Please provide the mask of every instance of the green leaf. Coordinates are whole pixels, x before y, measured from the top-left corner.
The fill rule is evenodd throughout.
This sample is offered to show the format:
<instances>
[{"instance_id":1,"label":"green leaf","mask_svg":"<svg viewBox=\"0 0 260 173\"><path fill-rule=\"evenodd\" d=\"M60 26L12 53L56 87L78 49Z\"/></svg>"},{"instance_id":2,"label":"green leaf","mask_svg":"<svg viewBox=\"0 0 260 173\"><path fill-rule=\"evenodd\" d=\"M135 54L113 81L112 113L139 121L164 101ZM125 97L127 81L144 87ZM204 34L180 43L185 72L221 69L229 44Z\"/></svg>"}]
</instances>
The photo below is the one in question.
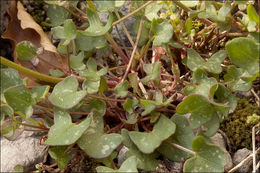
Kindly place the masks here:
<instances>
[{"instance_id":1,"label":"green leaf","mask_svg":"<svg viewBox=\"0 0 260 173\"><path fill-rule=\"evenodd\" d=\"M49 72L50 75L56 77L62 77L66 76L65 73L57 69L50 69Z\"/></svg>"},{"instance_id":2,"label":"green leaf","mask_svg":"<svg viewBox=\"0 0 260 173\"><path fill-rule=\"evenodd\" d=\"M105 115L106 111L106 104L103 100L95 99L91 99L91 100L88 106L87 107L87 111L90 112L95 110L96 111L102 116Z\"/></svg>"},{"instance_id":3,"label":"green leaf","mask_svg":"<svg viewBox=\"0 0 260 173\"><path fill-rule=\"evenodd\" d=\"M87 8L86 11L90 26L85 30L83 31L78 31L81 33L86 36L101 36L107 33L110 29L112 25L113 20L113 16L112 13L109 13L109 18L105 26L102 26L102 25L96 12L96 11L93 10L89 8Z\"/></svg>"},{"instance_id":4,"label":"green leaf","mask_svg":"<svg viewBox=\"0 0 260 173\"><path fill-rule=\"evenodd\" d=\"M0 74L1 86L0 84L1 95L4 91L4 90L10 87L19 85L23 84L23 80L20 77L17 71L11 68L3 68L5 69L0 69Z\"/></svg>"},{"instance_id":5,"label":"green leaf","mask_svg":"<svg viewBox=\"0 0 260 173\"><path fill-rule=\"evenodd\" d=\"M126 129L122 129L121 132L121 134L123 138L123 142L126 147L128 147L129 150L128 151L126 154L130 156L134 156L133 155L137 157L138 164L137 165L138 168L141 169L149 171L155 171L155 170L159 163L158 160L156 160L157 155L156 152L155 152L151 154L145 154L139 151L139 150L136 146L131 140L129 136L128 132Z\"/></svg>"},{"instance_id":6,"label":"green leaf","mask_svg":"<svg viewBox=\"0 0 260 173\"><path fill-rule=\"evenodd\" d=\"M161 4L156 3L158 2L154 2L150 4L145 8L145 16L146 16L148 20L153 21L151 20L159 18L158 13L160 9L161 9L163 5Z\"/></svg>"},{"instance_id":7,"label":"green leaf","mask_svg":"<svg viewBox=\"0 0 260 173\"><path fill-rule=\"evenodd\" d=\"M105 37L104 36L92 37L86 36L81 33L77 33L77 38L76 36L75 42L77 50L86 51L90 51L96 48L96 49L100 49L105 47L107 46L107 42Z\"/></svg>"},{"instance_id":8,"label":"green leaf","mask_svg":"<svg viewBox=\"0 0 260 173\"><path fill-rule=\"evenodd\" d=\"M247 6L247 0L236 0L234 1L238 4L238 8L241 10L245 10Z\"/></svg>"},{"instance_id":9,"label":"green leaf","mask_svg":"<svg viewBox=\"0 0 260 173\"><path fill-rule=\"evenodd\" d=\"M115 93L117 97L121 97L122 98L127 96L128 92L128 90L129 86L128 81L126 81L118 83L114 89Z\"/></svg>"},{"instance_id":10,"label":"green leaf","mask_svg":"<svg viewBox=\"0 0 260 173\"><path fill-rule=\"evenodd\" d=\"M158 121L155 125L152 132L149 133L145 132L139 132L133 131L129 132L129 135L131 139L136 145L139 149L141 151L144 153L148 154L152 153L155 149L159 147L163 140L164 140L170 137L175 131L175 129L176 125L165 116L163 115L162 114L160 118Z\"/></svg>"},{"instance_id":11,"label":"green leaf","mask_svg":"<svg viewBox=\"0 0 260 173\"><path fill-rule=\"evenodd\" d=\"M124 104L123 105L124 110L127 111L128 114L126 114L127 121L126 119L125 123L130 124L135 124L137 121L137 116L134 111L135 108L138 104L138 100L134 99L127 98Z\"/></svg>"},{"instance_id":12,"label":"green leaf","mask_svg":"<svg viewBox=\"0 0 260 173\"><path fill-rule=\"evenodd\" d=\"M85 59L84 52L80 52L77 56L71 55L70 56L70 65L72 69L77 70L84 70L86 67L87 66L83 63L84 57Z\"/></svg>"},{"instance_id":13,"label":"green leaf","mask_svg":"<svg viewBox=\"0 0 260 173\"><path fill-rule=\"evenodd\" d=\"M121 1L122 0L116 1L112 0L114 1L109 0L105 1L94 0L94 2L99 6L97 7L98 11L103 12L111 11L115 10L116 7L118 7L122 6L125 2L125 0Z\"/></svg>"},{"instance_id":14,"label":"green leaf","mask_svg":"<svg viewBox=\"0 0 260 173\"><path fill-rule=\"evenodd\" d=\"M25 114L27 118L31 116L33 112L32 104L36 103L31 94L28 90L24 85L20 85L18 86L10 87L4 91L4 96L8 105L12 107L13 108L15 112L21 112Z\"/></svg>"},{"instance_id":15,"label":"green leaf","mask_svg":"<svg viewBox=\"0 0 260 173\"><path fill-rule=\"evenodd\" d=\"M167 43L171 40L173 33L173 29L172 25L165 21L161 21L160 19L154 19L152 20L151 29L155 36L155 38L153 42L153 46L159 46L163 44L163 43Z\"/></svg>"},{"instance_id":16,"label":"green leaf","mask_svg":"<svg viewBox=\"0 0 260 173\"><path fill-rule=\"evenodd\" d=\"M137 163L137 161L135 156L132 156L130 157L123 162L120 168L121 169L115 170L114 170L110 168L103 166L98 166L96 169L98 173L109 172L109 173L112 172L138 172L137 167L136 169Z\"/></svg>"},{"instance_id":17,"label":"green leaf","mask_svg":"<svg viewBox=\"0 0 260 173\"><path fill-rule=\"evenodd\" d=\"M83 76L87 78L83 83L83 89L87 90L87 93L92 94L97 93L99 89L101 76L105 75L107 72L107 68L103 68L98 71L97 70L97 66L94 60L95 59L89 58L88 62L87 63L87 69L83 71L80 71L80 76Z\"/></svg>"},{"instance_id":18,"label":"green leaf","mask_svg":"<svg viewBox=\"0 0 260 173\"><path fill-rule=\"evenodd\" d=\"M13 117L14 113L13 109L8 105L6 104L1 104L0 106L1 110L0 115L1 113L1 117L0 121L1 119L0 123L2 124L3 120L4 122L5 116L6 115L8 115L10 118Z\"/></svg>"},{"instance_id":19,"label":"green leaf","mask_svg":"<svg viewBox=\"0 0 260 173\"><path fill-rule=\"evenodd\" d=\"M226 18L230 12L231 8L231 2L225 2L221 8L219 9L218 14L218 21L224 22L226 19Z\"/></svg>"},{"instance_id":20,"label":"green leaf","mask_svg":"<svg viewBox=\"0 0 260 173\"><path fill-rule=\"evenodd\" d=\"M59 168L61 169L65 169L66 168L68 163L72 156L71 153L67 153L65 152L67 148L67 146L56 146L54 147L49 149L49 151L48 151L51 157L56 160L57 163Z\"/></svg>"},{"instance_id":21,"label":"green leaf","mask_svg":"<svg viewBox=\"0 0 260 173\"><path fill-rule=\"evenodd\" d=\"M196 154L195 156L187 160L184 165L184 172L224 172L224 167L226 163L226 160L225 155L221 149L219 147L212 145L207 144L204 138L200 136L199 135L192 143L192 147Z\"/></svg>"},{"instance_id":22,"label":"green leaf","mask_svg":"<svg viewBox=\"0 0 260 173\"><path fill-rule=\"evenodd\" d=\"M52 26L58 26L64 23L64 21L70 17L70 13L63 9L63 8L56 5L48 5L47 14L47 15L50 20Z\"/></svg>"},{"instance_id":23,"label":"green leaf","mask_svg":"<svg viewBox=\"0 0 260 173\"><path fill-rule=\"evenodd\" d=\"M64 80L60 82L54 87L53 91L49 97L50 102L54 105L61 108L66 109L72 108L73 106L77 105L80 101L80 100L84 98L86 94L86 92L85 90L77 91L78 86L78 82L76 78L72 76L65 78Z\"/></svg>"},{"instance_id":24,"label":"green leaf","mask_svg":"<svg viewBox=\"0 0 260 173\"><path fill-rule=\"evenodd\" d=\"M201 95L197 95L193 94L195 95L191 95L185 98L183 102L180 103L177 107L177 113L180 114L184 114L191 113L190 121L192 128L196 128L200 126L205 123L211 119L214 114L215 116L215 111L214 107L210 104L207 98Z\"/></svg>"},{"instance_id":25,"label":"green leaf","mask_svg":"<svg viewBox=\"0 0 260 173\"><path fill-rule=\"evenodd\" d=\"M29 41L23 41L19 42L16 46L16 51L19 59L24 61L28 61L32 60L32 59L37 57L37 49L34 44L33 44Z\"/></svg>"},{"instance_id":26,"label":"green leaf","mask_svg":"<svg viewBox=\"0 0 260 173\"><path fill-rule=\"evenodd\" d=\"M250 75L254 75L255 73L259 71L259 44L257 44L253 39L242 37L238 37L240 38L235 38L230 41L227 42L225 47L229 56L229 57L232 62L232 63L241 68L245 69Z\"/></svg>"},{"instance_id":27,"label":"green leaf","mask_svg":"<svg viewBox=\"0 0 260 173\"><path fill-rule=\"evenodd\" d=\"M202 127L203 134L208 137L210 137L214 135L217 131L219 128L220 124L220 120L218 115L216 114L212 116L211 120L210 120L204 124L203 125L204 129L205 127L205 131Z\"/></svg>"},{"instance_id":28,"label":"green leaf","mask_svg":"<svg viewBox=\"0 0 260 173\"><path fill-rule=\"evenodd\" d=\"M169 159L176 162L180 162L182 159L183 158L188 158L192 156L190 154L170 145L169 143L175 143L180 145L186 148L191 149L192 149L192 142L195 137L195 136L186 117L182 115L177 114L173 115L171 119L176 125L176 129L174 134L168 139L164 142L162 144L157 150Z\"/></svg>"},{"instance_id":29,"label":"green leaf","mask_svg":"<svg viewBox=\"0 0 260 173\"><path fill-rule=\"evenodd\" d=\"M188 7L194 7L198 5L199 3L199 1L198 0L190 1L183 0L179 2L181 2L181 3Z\"/></svg>"},{"instance_id":30,"label":"green leaf","mask_svg":"<svg viewBox=\"0 0 260 173\"><path fill-rule=\"evenodd\" d=\"M120 134L110 133L112 134L104 134L104 125L103 118L98 112L94 111L88 116L92 116L93 118L92 123L91 121L90 127L77 142L78 146L87 153L87 155L94 158L99 159L107 157L121 144L122 140L122 138Z\"/></svg>"},{"instance_id":31,"label":"green leaf","mask_svg":"<svg viewBox=\"0 0 260 173\"><path fill-rule=\"evenodd\" d=\"M99 93L101 96L105 96L104 93L107 89L108 87L106 81L106 80L103 76L100 78L100 82Z\"/></svg>"},{"instance_id":32,"label":"green leaf","mask_svg":"<svg viewBox=\"0 0 260 173\"><path fill-rule=\"evenodd\" d=\"M135 94L140 92L139 91L137 80L137 76L138 78L137 73L131 73L129 74L128 75L129 81L132 88L133 88L133 91Z\"/></svg>"},{"instance_id":33,"label":"green leaf","mask_svg":"<svg viewBox=\"0 0 260 173\"><path fill-rule=\"evenodd\" d=\"M40 102L40 101L44 100L49 91L50 87L51 86L46 85L44 86L37 86L33 88L32 89L31 91L32 95L36 101L36 102Z\"/></svg>"},{"instance_id":34,"label":"green leaf","mask_svg":"<svg viewBox=\"0 0 260 173\"><path fill-rule=\"evenodd\" d=\"M87 118L77 125L73 123L72 122L70 115L65 111L61 109L57 108L55 108L54 111L54 124L51 128L48 134L48 138L45 142L46 145L56 146L57 145L69 145L74 143L79 139L89 126L91 121L91 118Z\"/></svg>"},{"instance_id":35,"label":"green leaf","mask_svg":"<svg viewBox=\"0 0 260 173\"><path fill-rule=\"evenodd\" d=\"M61 26L57 26L57 27L52 28L53 35L59 39L66 39L64 29L65 28ZM64 46L64 43L61 45Z\"/></svg>"},{"instance_id":36,"label":"green leaf","mask_svg":"<svg viewBox=\"0 0 260 173\"><path fill-rule=\"evenodd\" d=\"M259 21L260 20L258 15L253 5L249 4L247 7L247 13L250 21L252 21L256 22L257 25L260 26Z\"/></svg>"},{"instance_id":37,"label":"green leaf","mask_svg":"<svg viewBox=\"0 0 260 173\"><path fill-rule=\"evenodd\" d=\"M198 17L201 18L208 18L214 21L217 21L218 19L218 17L217 12L215 6L211 3L213 2L207 1L205 1L205 3L206 11L204 11L198 14Z\"/></svg>"},{"instance_id":38,"label":"green leaf","mask_svg":"<svg viewBox=\"0 0 260 173\"><path fill-rule=\"evenodd\" d=\"M143 107L144 105L144 110L141 115L144 116L149 114L154 110L155 110L157 106L156 105L156 101L150 100L141 100L140 102Z\"/></svg>"},{"instance_id":39,"label":"green leaf","mask_svg":"<svg viewBox=\"0 0 260 173\"><path fill-rule=\"evenodd\" d=\"M201 69L197 69L194 73L193 71L192 84L193 85L187 85L184 89L185 94L189 95L192 94L199 94L203 95L207 97L209 93L211 86L217 83L217 80L214 78L208 78L206 73L202 70Z\"/></svg>"},{"instance_id":40,"label":"green leaf","mask_svg":"<svg viewBox=\"0 0 260 173\"><path fill-rule=\"evenodd\" d=\"M228 106L230 107L230 111L233 112L235 109L237 105L237 101L235 96L233 95L232 94L225 86L221 84L217 84L218 86L214 94L214 98L215 98L213 101L219 104L222 104L224 106Z\"/></svg>"},{"instance_id":41,"label":"green leaf","mask_svg":"<svg viewBox=\"0 0 260 173\"><path fill-rule=\"evenodd\" d=\"M124 104L123 105L124 110L128 112L130 114L134 113L134 107L138 105L138 100L134 99L127 98Z\"/></svg>"},{"instance_id":42,"label":"green leaf","mask_svg":"<svg viewBox=\"0 0 260 173\"><path fill-rule=\"evenodd\" d=\"M148 75L142 79L140 80L145 83L146 83L150 81L160 80L159 79L159 77L161 72L160 70L161 66L161 62L157 61L156 61L154 65L152 64L144 64L144 66L143 66L145 71Z\"/></svg>"},{"instance_id":43,"label":"green leaf","mask_svg":"<svg viewBox=\"0 0 260 173\"><path fill-rule=\"evenodd\" d=\"M24 126L21 125L22 119L22 117L14 117L13 120L11 119L6 120L1 123L1 136L2 136L7 139L11 141L15 140L19 136L23 133L24 129Z\"/></svg>"},{"instance_id":44,"label":"green leaf","mask_svg":"<svg viewBox=\"0 0 260 173\"><path fill-rule=\"evenodd\" d=\"M224 50L221 50L217 52L213 55L211 57L207 62L203 59L201 57L194 49L190 48L187 52L187 63L188 69L189 67L192 71L196 71L199 68L205 69L206 71L217 74L221 73L222 71L221 63L223 62L226 56L226 54Z\"/></svg>"},{"instance_id":45,"label":"green leaf","mask_svg":"<svg viewBox=\"0 0 260 173\"><path fill-rule=\"evenodd\" d=\"M76 34L77 32L76 27L73 22L72 19L67 19L64 23L64 35L66 40L63 44L63 45L67 45L71 42L70 41L76 38Z\"/></svg>"},{"instance_id":46,"label":"green leaf","mask_svg":"<svg viewBox=\"0 0 260 173\"><path fill-rule=\"evenodd\" d=\"M247 91L251 88L252 84L251 82L247 82L241 79L241 77L244 72L244 70L240 68L236 68L235 66L231 66L227 69L227 73L224 76L224 81L228 83L227 84L228 88L229 88L234 91Z\"/></svg>"}]
</instances>

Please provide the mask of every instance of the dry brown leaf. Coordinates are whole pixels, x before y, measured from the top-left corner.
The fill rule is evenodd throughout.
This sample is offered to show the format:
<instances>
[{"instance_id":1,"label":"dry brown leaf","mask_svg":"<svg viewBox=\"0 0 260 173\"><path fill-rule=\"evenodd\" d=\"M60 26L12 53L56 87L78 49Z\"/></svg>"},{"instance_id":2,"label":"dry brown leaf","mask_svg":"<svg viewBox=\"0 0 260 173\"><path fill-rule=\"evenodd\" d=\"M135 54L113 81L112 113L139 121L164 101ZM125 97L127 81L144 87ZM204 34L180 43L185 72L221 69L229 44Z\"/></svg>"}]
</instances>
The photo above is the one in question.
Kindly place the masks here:
<instances>
[{"instance_id":1,"label":"dry brown leaf","mask_svg":"<svg viewBox=\"0 0 260 173\"><path fill-rule=\"evenodd\" d=\"M8 13L10 17L10 21L9 22L6 30L2 37L3 38L11 40L12 45L14 49L13 57L15 62L30 69L37 71L44 74L49 74L49 70L55 68L51 64L64 69L68 69L68 63L67 57L63 56L64 55L59 54L55 46L51 42L47 35L45 34L40 25L35 22L30 14L26 12L23 6L20 2L12 1ZM20 61L17 57L15 49L16 45L20 42L25 40L30 41L38 48L43 47L43 53L39 57L40 59L44 59L44 61L40 60L39 65L35 66L30 62L24 61ZM35 80L28 76L26 76L30 79Z\"/></svg>"}]
</instances>

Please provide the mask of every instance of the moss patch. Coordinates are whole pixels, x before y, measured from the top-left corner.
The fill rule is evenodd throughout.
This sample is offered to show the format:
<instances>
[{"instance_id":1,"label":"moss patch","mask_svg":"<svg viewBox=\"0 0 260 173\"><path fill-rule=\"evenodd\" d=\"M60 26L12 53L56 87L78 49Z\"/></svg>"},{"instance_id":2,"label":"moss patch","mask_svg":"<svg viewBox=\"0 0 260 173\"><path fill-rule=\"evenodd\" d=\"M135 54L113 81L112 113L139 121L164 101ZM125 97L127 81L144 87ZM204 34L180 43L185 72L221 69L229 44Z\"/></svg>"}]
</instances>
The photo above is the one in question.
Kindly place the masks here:
<instances>
[{"instance_id":1,"label":"moss patch","mask_svg":"<svg viewBox=\"0 0 260 173\"><path fill-rule=\"evenodd\" d=\"M230 140L231 146L232 146L232 150L235 151L244 147L250 149L252 148L251 135L252 127L258 123L259 122L259 118L254 118L254 121L249 121L250 117L254 114L257 114L253 116L255 117L256 115L259 117L259 110L258 106L249 103L247 100L243 99L239 99L238 101L238 105L234 113L228 115L228 117L223 120L220 127L227 135Z\"/></svg>"}]
</instances>

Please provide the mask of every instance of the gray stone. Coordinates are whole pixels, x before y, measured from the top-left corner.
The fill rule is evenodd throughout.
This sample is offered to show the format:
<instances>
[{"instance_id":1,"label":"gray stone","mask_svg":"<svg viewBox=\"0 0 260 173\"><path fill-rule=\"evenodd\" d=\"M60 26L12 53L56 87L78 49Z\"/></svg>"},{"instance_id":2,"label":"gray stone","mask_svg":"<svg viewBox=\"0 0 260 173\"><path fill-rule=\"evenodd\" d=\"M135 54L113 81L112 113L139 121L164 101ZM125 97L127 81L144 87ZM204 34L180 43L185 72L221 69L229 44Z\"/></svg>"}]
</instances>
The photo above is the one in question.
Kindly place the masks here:
<instances>
[{"instance_id":1,"label":"gray stone","mask_svg":"<svg viewBox=\"0 0 260 173\"><path fill-rule=\"evenodd\" d=\"M40 145L40 140L39 140L42 135L42 133L38 133L26 131L14 141L10 141L2 137L1 138L1 170L0 172L11 172L16 165L19 164L23 166L25 172L29 172L30 171L35 170L35 164L42 162L44 157L46 146L44 146Z\"/></svg>"},{"instance_id":2,"label":"gray stone","mask_svg":"<svg viewBox=\"0 0 260 173\"><path fill-rule=\"evenodd\" d=\"M220 133L216 133L215 135L210 138L213 144L220 147L225 154L226 156L226 164L224 168L225 171L227 171L231 169L233 167L232 158L230 154L226 149L226 145L223 137Z\"/></svg>"},{"instance_id":3,"label":"gray stone","mask_svg":"<svg viewBox=\"0 0 260 173\"><path fill-rule=\"evenodd\" d=\"M253 151L251 151L246 148L242 148L244 149L238 149L240 150L236 151L233 157L233 161L234 165L237 165L238 164L248 156L253 153L251 152ZM236 171L238 173L252 172L252 165L253 161L251 160L246 164L245 164Z\"/></svg>"}]
</instances>

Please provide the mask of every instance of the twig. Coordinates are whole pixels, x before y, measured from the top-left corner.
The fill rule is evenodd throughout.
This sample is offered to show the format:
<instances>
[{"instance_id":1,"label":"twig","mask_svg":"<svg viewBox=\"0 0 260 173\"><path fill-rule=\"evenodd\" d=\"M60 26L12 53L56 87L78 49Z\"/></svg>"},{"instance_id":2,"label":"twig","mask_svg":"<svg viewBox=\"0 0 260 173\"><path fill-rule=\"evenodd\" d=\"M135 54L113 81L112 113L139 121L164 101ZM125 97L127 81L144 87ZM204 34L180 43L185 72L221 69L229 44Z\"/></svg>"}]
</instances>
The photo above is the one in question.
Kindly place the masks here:
<instances>
[{"instance_id":1,"label":"twig","mask_svg":"<svg viewBox=\"0 0 260 173\"><path fill-rule=\"evenodd\" d=\"M75 13L69 9L63 6L61 6L62 8L70 13L76 17L84 21L84 22L88 22L88 19L85 18Z\"/></svg>"},{"instance_id":2,"label":"twig","mask_svg":"<svg viewBox=\"0 0 260 173\"><path fill-rule=\"evenodd\" d=\"M257 100L256 104L259 106L259 101L260 101L259 97L255 92L253 88L250 90Z\"/></svg>"},{"instance_id":3,"label":"twig","mask_svg":"<svg viewBox=\"0 0 260 173\"><path fill-rule=\"evenodd\" d=\"M106 97L104 97L93 95L88 94L85 96L95 98L107 101L120 102L125 102L125 100L118 99L114 99Z\"/></svg>"},{"instance_id":4,"label":"twig","mask_svg":"<svg viewBox=\"0 0 260 173\"><path fill-rule=\"evenodd\" d=\"M228 171L228 173L233 173L234 172L244 165L249 161L252 159L253 155L254 154L251 154L243 160L237 165ZM255 154L258 154L260 150L260 148L258 148L255 152Z\"/></svg>"},{"instance_id":5,"label":"twig","mask_svg":"<svg viewBox=\"0 0 260 173\"><path fill-rule=\"evenodd\" d=\"M255 145L255 128L260 125L260 123L256 124L258 125L253 126L252 131L252 142L253 156L253 173L256 173L256 160Z\"/></svg>"},{"instance_id":6,"label":"twig","mask_svg":"<svg viewBox=\"0 0 260 173\"><path fill-rule=\"evenodd\" d=\"M146 3L142 5L142 6L135 10L130 13L122 18L113 23L112 26L116 25L121 22L125 20L130 17L144 8L153 2L153 0L152 0L150 1L149 1Z\"/></svg>"},{"instance_id":7,"label":"twig","mask_svg":"<svg viewBox=\"0 0 260 173\"><path fill-rule=\"evenodd\" d=\"M122 82L124 81L128 74L132 65L133 60L135 55L138 44L141 34L143 22L143 16L142 19L141 19L138 31L137 38L135 43L134 48L131 55L130 60L127 67L126 71L121 81Z\"/></svg>"},{"instance_id":8,"label":"twig","mask_svg":"<svg viewBox=\"0 0 260 173\"><path fill-rule=\"evenodd\" d=\"M168 142L166 140L167 143L181 150L193 155L195 155L197 154L193 151L184 147L177 144Z\"/></svg>"}]
</instances>

